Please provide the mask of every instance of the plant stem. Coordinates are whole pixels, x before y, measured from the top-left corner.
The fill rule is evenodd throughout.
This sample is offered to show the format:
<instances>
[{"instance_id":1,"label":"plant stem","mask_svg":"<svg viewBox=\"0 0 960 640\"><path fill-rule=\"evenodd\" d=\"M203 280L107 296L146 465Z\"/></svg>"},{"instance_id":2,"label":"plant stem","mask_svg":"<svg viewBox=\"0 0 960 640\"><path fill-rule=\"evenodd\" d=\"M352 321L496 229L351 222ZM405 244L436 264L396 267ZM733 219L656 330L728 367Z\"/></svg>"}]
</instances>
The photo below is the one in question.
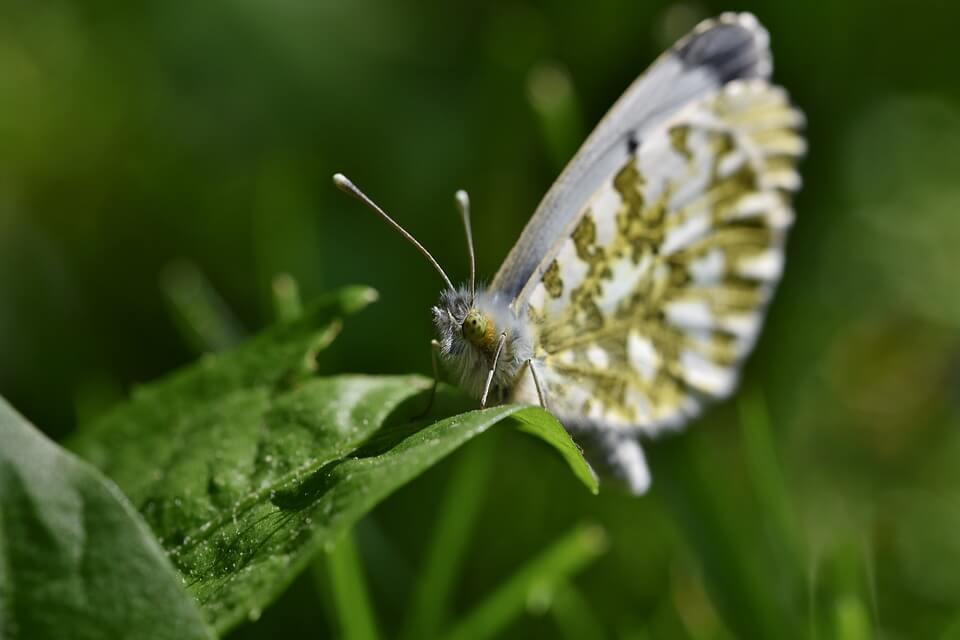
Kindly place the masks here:
<instances>
[{"instance_id":1,"label":"plant stem","mask_svg":"<svg viewBox=\"0 0 960 640\"><path fill-rule=\"evenodd\" d=\"M587 600L578 588L568 580L563 580L558 584L551 613L555 619L560 636L569 640L599 640L604 637L603 626Z\"/></svg>"},{"instance_id":2,"label":"plant stem","mask_svg":"<svg viewBox=\"0 0 960 640\"><path fill-rule=\"evenodd\" d=\"M692 432L683 436L664 440L657 445L656 456L652 456L655 495L661 499L696 558L702 570L706 590L717 611L734 634L744 637L774 637L789 638L799 636L797 629L791 626L791 612L777 590L770 588L769 557L763 545L754 542L761 533L756 523L733 522L731 513L725 506L733 501L731 489L715 471L724 465L716 459L717 452L703 445L705 435Z\"/></svg>"},{"instance_id":3,"label":"plant stem","mask_svg":"<svg viewBox=\"0 0 960 640\"><path fill-rule=\"evenodd\" d=\"M492 459L494 434L488 434L472 443L460 463L455 469L449 483L419 579L411 600L410 617L401 637L410 640L435 637L445 623L451 592L470 538L470 532L480 509Z\"/></svg>"},{"instance_id":4,"label":"plant stem","mask_svg":"<svg viewBox=\"0 0 960 640\"><path fill-rule=\"evenodd\" d=\"M192 262L185 260L177 260L164 268L160 278L160 284L171 313L182 336L198 354L220 351L238 343L245 333L232 311L200 269Z\"/></svg>"},{"instance_id":5,"label":"plant stem","mask_svg":"<svg viewBox=\"0 0 960 640\"><path fill-rule=\"evenodd\" d=\"M339 624L341 636L344 640L377 640L379 635L373 609L367 590L362 564L350 530L327 556L327 566L333 601Z\"/></svg>"},{"instance_id":6,"label":"plant stem","mask_svg":"<svg viewBox=\"0 0 960 640\"><path fill-rule=\"evenodd\" d=\"M298 283L290 274L282 273L274 278L271 285L274 315L277 322L289 322L299 317L302 312L302 305Z\"/></svg>"},{"instance_id":7,"label":"plant stem","mask_svg":"<svg viewBox=\"0 0 960 640\"><path fill-rule=\"evenodd\" d=\"M448 640L480 640L495 637L536 598L549 605L552 593L557 584L581 570L606 549L606 535L603 529L595 525L579 525L555 542L545 551L530 561L499 587L460 622L447 636Z\"/></svg>"},{"instance_id":8,"label":"plant stem","mask_svg":"<svg viewBox=\"0 0 960 640\"><path fill-rule=\"evenodd\" d=\"M745 448L748 469L753 485L753 490L760 504L760 510L785 558L785 567L791 575L798 577L804 575L804 564L801 559L797 537L798 527L791 508L791 503L784 478L777 460L766 403L761 392L756 389L745 389L740 397L739 410L741 435Z\"/></svg>"}]
</instances>

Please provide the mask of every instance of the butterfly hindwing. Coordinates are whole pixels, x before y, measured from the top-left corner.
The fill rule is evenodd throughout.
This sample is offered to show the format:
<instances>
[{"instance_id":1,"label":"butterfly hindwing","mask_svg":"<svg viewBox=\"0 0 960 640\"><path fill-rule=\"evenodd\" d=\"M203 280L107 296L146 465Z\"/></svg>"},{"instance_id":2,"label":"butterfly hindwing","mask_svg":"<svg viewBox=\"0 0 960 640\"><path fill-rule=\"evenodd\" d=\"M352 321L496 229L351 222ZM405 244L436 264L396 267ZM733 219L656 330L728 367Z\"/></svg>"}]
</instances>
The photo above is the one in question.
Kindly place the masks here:
<instances>
[{"instance_id":1,"label":"butterfly hindwing","mask_svg":"<svg viewBox=\"0 0 960 640\"><path fill-rule=\"evenodd\" d=\"M732 80L714 93L687 104L646 135L641 145L595 190L537 272L544 274L529 286L524 304L533 330L539 372L545 384L551 410L568 426L590 426L649 433L687 421L710 399L726 397L735 386L739 366L756 339L766 305L782 269L784 236L793 219L789 195L800 186L795 165L805 146L798 132L803 116L791 106L784 92L761 79ZM530 388L520 385L517 400Z\"/></svg>"}]
</instances>

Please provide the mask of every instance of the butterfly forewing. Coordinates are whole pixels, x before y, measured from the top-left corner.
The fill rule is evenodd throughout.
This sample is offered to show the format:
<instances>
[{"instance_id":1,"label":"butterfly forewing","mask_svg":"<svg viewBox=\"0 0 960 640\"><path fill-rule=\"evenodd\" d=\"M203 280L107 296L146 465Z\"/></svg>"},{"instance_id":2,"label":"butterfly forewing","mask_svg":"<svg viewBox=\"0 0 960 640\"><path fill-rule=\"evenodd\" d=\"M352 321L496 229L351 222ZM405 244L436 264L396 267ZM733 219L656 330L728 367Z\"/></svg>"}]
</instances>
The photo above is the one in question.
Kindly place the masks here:
<instances>
[{"instance_id":1,"label":"butterfly forewing","mask_svg":"<svg viewBox=\"0 0 960 640\"><path fill-rule=\"evenodd\" d=\"M734 388L740 364L757 337L764 310L782 270L784 236L793 219L789 196L801 183L795 165L805 146L798 132L803 116L791 106L784 92L761 79L734 80L677 110L653 129L592 194L537 269L518 301L525 305L534 335L535 355L551 409L569 426L586 425L651 432L681 423L697 413L707 400L727 396ZM529 384L519 385L515 400L537 401Z\"/></svg>"},{"instance_id":2,"label":"butterfly forewing","mask_svg":"<svg viewBox=\"0 0 960 640\"><path fill-rule=\"evenodd\" d=\"M663 54L631 85L600 122L543 198L515 245L494 278L490 289L523 303L531 287L544 274L535 270L544 263L544 257L556 250L558 238L568 234L571 226L576 224L586 202L622 166L638 144L646 144L647 137L686 105L711 95L731 80L768 79L772 68L767 32L752 15L728 13L702 23Z\"/></svg>"}]
</instances>

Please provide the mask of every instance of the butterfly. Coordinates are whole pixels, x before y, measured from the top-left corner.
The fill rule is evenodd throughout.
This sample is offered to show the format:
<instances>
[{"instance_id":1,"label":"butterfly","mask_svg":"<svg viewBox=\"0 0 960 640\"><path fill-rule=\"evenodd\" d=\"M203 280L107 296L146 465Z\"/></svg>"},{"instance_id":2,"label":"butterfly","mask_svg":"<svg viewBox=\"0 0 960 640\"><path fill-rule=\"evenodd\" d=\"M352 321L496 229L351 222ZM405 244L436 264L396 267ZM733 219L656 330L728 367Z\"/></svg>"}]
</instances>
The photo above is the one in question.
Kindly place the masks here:
<instances>
[{"instance_id":1,"label":"butterfly","mask_svg":"<svg viewBox=\"0 0 960 640\"><path fill-rule=\"evenodd\" d=\"M758 337L767 305L783 270L785 237L794 217L791 199L802 183L796 165L805 152L804 119L782 88L771 84L772 63L768 33L751 13L727 13L701 23L658 58L617 101L549 189L488 288L477 287L467 194L458 191L457 202L464 222L471 265L469 284L456 288L431 253L340 173L334 183L374 210L420 250L442 276L446 286L432 312L439 339L433 342L435 355L484 406L491 401L539 404L552 412L577 439L599 453L602 465L617 472L634 493L644 493L651 481L639 439L683 426L712 402L729 396L735 389L740 368Z\"/></svg>"}]
</instances>

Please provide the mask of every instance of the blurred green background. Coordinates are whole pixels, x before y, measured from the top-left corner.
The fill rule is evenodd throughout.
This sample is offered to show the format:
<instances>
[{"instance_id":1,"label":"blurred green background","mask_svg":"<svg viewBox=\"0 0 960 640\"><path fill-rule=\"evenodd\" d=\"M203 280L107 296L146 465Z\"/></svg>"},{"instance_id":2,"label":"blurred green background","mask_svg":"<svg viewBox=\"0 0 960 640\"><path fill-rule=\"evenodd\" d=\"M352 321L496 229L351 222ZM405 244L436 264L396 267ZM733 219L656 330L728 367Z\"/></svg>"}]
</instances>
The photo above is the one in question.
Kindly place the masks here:
<instances>
[{"instance_id":1,"label":"blurred green background","mask_svg":"<svg viewBox=\"0 0 960 640\"><path fill-rule=\"evenodd\" d=\"M430 309L441 284L428 265L378 220L331 186L330 174L343 170L411 230L459 280L467 275L466 253L451 194L463 187L472 194L479 274L490 278L563 163L610 105L659 52L700 19L730 9L754 11L771 32L776 77L807 115L810 145L784 279L738 397L712 411L685 434L647 446L655 476L652 494L637 500L611 488L592 498L543 444L510 432L470 446L396 495L366 519L357 532L382 630L394 629L409 612L406 597L427 552L445 490L464 466L477 476L471 504L454 503L468 527L452 597L452 620L573 525L588 520L606 529L610 548L563 591L538 596L506 632L518 637L723 638L736 636L882 638L960 637L960 278L960 85L957 81L959 4L943 2L642 2L457 2L178 0L151 3L2 0L0 10L0 393L58 440L131 389L197 356L176 325L165 292L187 262L200 268L235 315L236 333L256 330L272 318L270 282L281 271L296 277L305 299L345 283L367 283L381 291L381 302L348 324L325 363L328 371L429 372ZM236 630L235 637L328 637L338 630L306 577L258 622Z\"/></svg>"}]
</instances>

